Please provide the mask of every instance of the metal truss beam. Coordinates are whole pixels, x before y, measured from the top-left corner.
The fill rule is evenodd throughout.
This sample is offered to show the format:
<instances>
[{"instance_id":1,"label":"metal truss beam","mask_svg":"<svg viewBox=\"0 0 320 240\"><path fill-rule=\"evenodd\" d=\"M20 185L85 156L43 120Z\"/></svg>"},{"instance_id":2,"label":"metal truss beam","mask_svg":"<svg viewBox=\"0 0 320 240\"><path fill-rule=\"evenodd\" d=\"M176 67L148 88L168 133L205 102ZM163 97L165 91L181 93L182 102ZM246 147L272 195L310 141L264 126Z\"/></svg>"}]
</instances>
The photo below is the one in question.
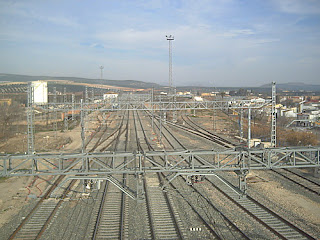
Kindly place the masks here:
<instances>
[{"instance_id":1,"label":"metal truss beam","mask_svg":"<svg viewBox=\"0 0 320 240\"><path fill-rule=\"evenodd\" d=\"M128 102L138 102L145 101L143 102L149 101L153 97L149 94L128 94L122 93L117 99L117 101Z\"/></svg>"},{"instance_id":2,"label":"metal truss beam","mask_svg":"<svg viewBox=\"0 0 320 240\"><path fill-rule=\"evenodd\" d=\"M211 150L163 151L141 152L116 152L94 153L35 154L29 155L0 155L0 176L18 176L55 175L102 176L120 174L126 173L135 175L153 173L157 172L187 174L193 173L206 175L218 171L231 171L249 169L266 169L289 168L314 167L320 167L319 152L320 154L320 147L306 147L304 148L285 148L255 149L215 151ZM111 165L107 164L109 159L113 159L112 163L121 162L119 165ZM37 163L38 169L32 168L34 160ZM126 162L123 161L126 157Z\"/></svg>"},{"instance_id":3,"label":"metal truss beam","mask_svg":"<svg viewBox=\"0 0 320 240\"><path fill-rule=\"evenodd\" d=\"M119 101L113 100L111 101L107 101L95 104L91 104L85 103L82 109L80 104L64 103L66 104L60 103L57 104L51 103L48 104L49 111L60 109L62 110L68 108L68 106L71 110L74 105L74 110L95 111L93 110L106 111L132 110L167 111L185 110L196 109L218 109L222 110L230 108L235 109L249 108L254 109L258 109L271 104L267 99L265 103L256 103L249 100L218 101L189 102L141 102L143 101L137 102Z\"/></svg>"}]
</instances>

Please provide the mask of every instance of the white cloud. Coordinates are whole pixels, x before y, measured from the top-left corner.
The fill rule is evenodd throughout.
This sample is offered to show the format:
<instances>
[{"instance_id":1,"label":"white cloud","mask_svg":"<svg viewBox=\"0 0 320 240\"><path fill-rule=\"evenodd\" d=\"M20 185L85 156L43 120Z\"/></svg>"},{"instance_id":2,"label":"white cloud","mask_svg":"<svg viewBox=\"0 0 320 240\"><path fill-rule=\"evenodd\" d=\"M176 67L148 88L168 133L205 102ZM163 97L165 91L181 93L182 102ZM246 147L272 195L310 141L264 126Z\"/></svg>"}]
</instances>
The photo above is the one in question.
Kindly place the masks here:
<instances>
[{"instance_id":1,"label":"white cloud","mask_svg":"<svg viewBox=\"0 0 320 240\"><path fill-rule=\"evenodd\" d=\"M249 35L253 35L256 33L251 29L237 29L233 30L229 30L219 34L216 36L227 37L235 37Z\"/></svg>"},{"instance_id":2,"label":"white cloud","mask_svg":"<svg viewBox=\"0 0 320 240\"><path fill-rule=\"evenodd\" d=\"M264 44L268 43L279 42L280 40L281 39L273 38L269 38L271 39L266 38L264 39L256 39L251 42L254 44Z\"/></svg>"},{"instance_id":3,"label":"white cloud","mask_svg":"<svg viewBox=\"0 0 320 240\"><path fill-rule=\"evenodd\" d=\"M228 0L152 0L110 1L86 3L73 0L74 5L39 1L37 0L19 1L12 5L0 0L0 34L2 58L1 70L12 69L13 73L18 66L36 74L40 70L74 76L99 77L99 65L105 65L105 78L120 79L134 79L155 82L167 83L168 73L168 42L165 36L170 33L176 37L173 43L173 76L175 84L179 85L197 83L207 84L214 80L218 85L237 84L243 79L242 85L254 85L258 81L270 80L270 74L277 79L277 74L284 79L294 78L301 67L314 66L306 71L301 71L300 75L309 72L314 80L319 74L319 68L314 67L319 61L319 22L308 25L310 18L304 14L320 13L318 1L306 0L272 0L277 11L270 9L269 0L266 9L254 9L258 6L266 6L266 2L257 4L255 0L247 2ZM291 24L301 18L309 20L299 24ZM292 16L286 13L301 14ZM33 62L29 60L32 55Z\"/></svg>"},{"instance_id":4,"label":"white cloud","mask_svg":"<svg viewBox=\"0 0 320 240\"><path fill-rule=\"evenodd\" d=\"M61 26L70 27L77 28L75 27L80 27L80 24L73 18L69 16L59 15L61 14L56 14L52 15L47 12L44 14L41 9L38 9L33 5L26 2L0 2L0 14L4 15L4 14L8 15L13 18L21 17L27 19L34 19L41 22L46 22L57 25Z\"/></svg>"},{"instance_id":5,"label":"white cloud","mask_svg":"<svg viewBox=\"0 0 320 240\"><path fill-rule=\"evenodd\" d=\"M295 14L319 14L320 12L320 1L318 0L274 0L273 2L278 9L283 12Z\"/></svg>"},{"instance_id":6,"label":"white cloud","mask_svg":"<svg viewBox=\"0 0 320 240\"><path fill-rule=\"evenodd\" d=\"M150 9L154 10L155 9L159 9L169 6L170 2L170 0L144 0L134 3L139 5L137 6L140 6L146 9Z\"/></svg>"},{"instance_id":7,"label":"white cloud","mask_svg":"<svg viewBox=\"0 0 320 240\"><path fill-rule=\"evenodd\" d=\"M254 31L250 29L237 29L222 31L213 31L206 26L194 27L186 25L182 25L168 31L164 29L150 30L145 31L133 29L126 29L116 32L108 32L98 33L96 36L97 39L103 42L105 46L111 47L116 47L126 49L138 49L142 48L163 49L167 47L166 36L167 34L171 34L175 36L174 45L178 46L182 46L185 52L193 51L193 49L208 51L208 48L213 48L215 43L221 44L225 43L225 40L231 37L239 39L245 36L246 37L254 35ZM230 41L234 41L234 39L230 39Z\"/></svg>"},{"instance_id":8,"label":"white cloud","mask_svg":"<svg viewBox=\"0 0 320 240\"><path fill-rule=\"evenodd\" d=\"M80 27L80 24L77 23L75 19L70 18L63 16L47 16L35 15L34 17L42 21L47 21L53 24L54 24L67 27L71 27L75 28Z\"/></svg>"}]
</instances>

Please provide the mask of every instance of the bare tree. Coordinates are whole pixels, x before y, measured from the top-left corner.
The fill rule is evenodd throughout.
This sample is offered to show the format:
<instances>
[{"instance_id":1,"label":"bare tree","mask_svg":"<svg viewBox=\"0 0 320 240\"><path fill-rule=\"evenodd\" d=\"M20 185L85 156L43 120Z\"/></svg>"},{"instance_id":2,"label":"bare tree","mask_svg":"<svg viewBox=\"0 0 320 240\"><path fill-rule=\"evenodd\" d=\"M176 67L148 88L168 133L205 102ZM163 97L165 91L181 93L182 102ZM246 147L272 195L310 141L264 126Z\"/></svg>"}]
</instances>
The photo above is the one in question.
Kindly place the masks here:
<instances>
[{"instance_id":1,"label":"bare tree","mask_svg":"<svg viewBox=\"0 0 320 240\"><path fill-rule=\"evenodd\" d=\"M286 135L286 142L287 142L289 146L310 146L308 145L314 146L318 144L318 141L316 135L311 132L290 131L289 131Z\"/></svg>"},{"instance_id":2,"label":"bare tree","mask_svg":"<svg viewBox=\"0 0 320 240\"><path fill-rule=\"evenodd\" d=\"M223 99L226 94L223 90L222 92L218 93L220 94L222 99Z\"/></svg>"},{"instance_id":3,"label":"bare tree","mask_svg":"<svg viewBox=\"0 0 320 240\"><path fill-rule=\"evenodd\" d=\"M0 105L0 113L1 111L0 118L0 139L6 139L14 134L15 132L13 128L13 124L15 123L17 124L23 114L23 108L16 102L11 103L13 104L4 105Z\"/></svg>"}]
</instances>

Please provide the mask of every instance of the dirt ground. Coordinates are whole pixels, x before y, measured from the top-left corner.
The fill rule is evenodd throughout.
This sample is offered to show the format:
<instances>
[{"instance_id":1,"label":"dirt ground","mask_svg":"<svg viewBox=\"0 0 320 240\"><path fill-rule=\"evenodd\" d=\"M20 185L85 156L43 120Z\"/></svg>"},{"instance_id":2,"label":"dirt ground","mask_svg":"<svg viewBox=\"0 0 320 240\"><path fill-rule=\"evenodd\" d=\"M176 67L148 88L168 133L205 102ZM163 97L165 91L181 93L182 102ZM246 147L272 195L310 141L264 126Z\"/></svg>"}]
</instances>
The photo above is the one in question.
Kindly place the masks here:
<instances>
[{"instance_id":1,"label":"dirt ground","mask_svg":"<svg viewBox=\"0 0 320 240\"><path fill-rule=\"evenodd\" d=\"M51 176L47 176L42 178L34 177L22 177L0 178L0 227L11 219L15 215L19 212L24 205L28 204L28 201L35 201L36 198L42 195L45 190L49 185L47 181L51 182L55 179ZM68 152L78 151L75 149L80 149L81 145L80 131L80 127L77 127L71 131L63 132L47 132L43 132L35 134L35 152L55 152L59 151ZM7 142L0 145L0 152L22 154L26 152L27 146L27 137L24 135L18 135L8 140Z\"/></svg>"},{"instance_id":2,"label":"dirt ground","mask_svg":"<svg viewBox=\"0 0 320 240\"><path fill-rule=\"evenodd\" d=\"M62 150L67 146L71 144L75 140L77 135L80 139L80 129L77 128L73 130L66 132L58 132L56 133L52 131L46 132L42 132L35 134L35 152L41 153L46 152L58 151ZM18 135L9 139L4 143L0 144L0 152L3 153L18 154L22 154L26 153L27 149L27 135Z\"/></svg>"},{"instance_id":3,"label":"dirt ground","mask_svg":"<svg viewBox=\"0 0 320 240\"><path fill-rule=\"evenodd\" d=\"M254 188L257 192L261 192L269 201L277 203L277 205L282 206L291 211L303 219L307 219L307 222L313 223L320 226L320 203L312 200L302 194L295 193L283 187L281 183L273 181L271 178L267 182L263 181L254 183L249 183L249 188ZM253 176L261 176L266 177L266 175L261 172L256 171L252 171L251 174Z\"/></svg>"}]
</instances>

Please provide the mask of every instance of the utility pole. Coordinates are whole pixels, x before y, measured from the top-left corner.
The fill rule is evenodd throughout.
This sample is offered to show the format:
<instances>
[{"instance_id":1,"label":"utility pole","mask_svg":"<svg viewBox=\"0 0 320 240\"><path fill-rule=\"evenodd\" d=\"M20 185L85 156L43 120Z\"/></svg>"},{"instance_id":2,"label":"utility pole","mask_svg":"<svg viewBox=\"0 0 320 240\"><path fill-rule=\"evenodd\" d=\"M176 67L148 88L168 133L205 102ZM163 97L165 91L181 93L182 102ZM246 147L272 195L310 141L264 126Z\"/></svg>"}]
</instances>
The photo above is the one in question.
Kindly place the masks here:
<instances>
[{"instance_id":1,"label":"utility pole","mask_svg":"<svg viewBox=\"0 0 320 240\"><path fill-rule=\"evenodd\" d=\"M94 102L94 95L95 97L94 93L94 89L93 87L91 92L92 98L92 102Z\"/></svg>"},{"instance_id":2,"label":"utility pole","mask_svg":"<svg viewBox=\"0 0 320 240\"><path fill-rule=\"evenodd\" d=\"M75 102L75 94L72 94L72 120L74 120L74 116Z\"/></svg>"},{"instance_id":3,"label":"utility pole","mask_svg":"<svg viewBox=\"0 0 320 240\"><path fill-rule=\"evenodd\" d=\"M83 103L83 99L81 99L80 106L81 110L80 111L80 119L81 133L82 151L82 153L85 153L85 116Z\"/></svg>"},{"instance_id":4,"label":"utility pole","mask_svg":"<svg viewBox=\"0 0 320 240\"><path fill-rule=\"evenodd\" d=\"M84 154L86 152L85 137L85 122L86 114L84 112L83 99L81 99L80 106L81 110L80 111L80 117L81 135L81 140L82 144L81 149L82 154ZM83 156L82 157L82 166L86 166L86 168L87 168L87 157ZM83 192L85 192L85 188L87 183L86 180L81 180L81 184L83 185ZM83 171L87 170L87 169L83 168Z\"/></svg>"},{"instance_id":5,"label":"utility pole","mask_svg":"<svg viewBox=\"0 0 320 240\"><path fill-rule=\"evenodd\" d=\"M159 114L159 141L161 145L162 143L162 111L160 107Z\"/></svg>"},{"instance_id":6,"label":"utility pole","mask_svg":"<svg viewBox=\"0 0 320 240\"><path fill-rule=\"evenodd\" d=\"M276 147L276 83L274 82L272 82L272 101L271 118L271 147Z\"/></svg>"},{"instance_id":7,"label":"utility pole","mask_svg":"<svg viewBox=\"0 0 320 240\"><path fill-rule=\"evenodd\" d=\"M65 104L67 101L67 94L66 87L64 87L64 96L63 94L64 97L63 99Z\"/></svg>"},{"instance_id":8,"label":"utility pole","mask_svg":"<svg viewBox=\"0 0 320 240\"><path fill-rule=\"evenodd\" d=\"M65 112L64 119L64 131L67 131L68 129L68 109L66 107L67 102L67 98L66 87L64 87L64 107L67 109L63 112Z\"/></svg>"},{"instance_id":9,"label":"utility pole","mask_svg":"<svg viewBox=\"0 0 320 240\"><path fill-rule=\"evenodd\" d=\"M152 88L151 95L151 104L152 112L151 110L152 118L152 129L154 133L154 102L153 104L154 100L154 88Z\"/></svg>"},{"instance_id":10,"label":"utility pole","mask_svg":"<svg viewBox=\"0 0 320 240\"><path fill-rule=\"evenodd\" d=\"M85 90L85 103L88 103L89 101L88 92L88 88L86 85Z\"/></svg>"},{"instance_id":11,"label":"utility pole","mask_svg":"<svg viewBox=\"0 0 320 240\"><path fill-rule=\"evenodd\" d=\"M216 126L215 128L216 124L215 121L216 123L216 112L215 108L213 108L212 117L212 128L214 132L216 130Z\"/></svg>"},{"instance_id":12,"label":"utility pole","mask_svg":"<svg viewBox=\"0 0 320 240\"><path fill-rule=\"evenodd\" d=\"M247 141L248 147L250 150L251 136L251 109L249 106L248 111L248 137Z\"/></svg>"},{"instance_id":13,"label":"utility pole","mask_svg":"<svg viewBox=\"0 0 320 240\"><path fill-rule=\"evenodd\" d=\"M240 143L244 142L243 141L243 117L244 117L243 115L244 111L243 107L241 107L240 112L240 121L239 119L240 123Z\"/></svg>"},{"instance_id":14,"label":"utility pole","mask_svg":"<svg viewBox=\"0 0 320 240\"><path fill-rule=\"evenodd\" d=\"M27 151L29 155L34 154L34 111L33 107L34 101L34 91L31 81L28 85L28 89L27 110L27 122L28 126L27 131L27 142L28 146Z\"/></svg>"},{"instance_id":15,"label":"utility pole","mask_svg":"<svg viewBox=\"0 0 320 240\"><path fill-rule=\"evenodd\" d=\"M53 90L53 94L54 94L53 98L54 108L54 114L53 119L54 117L53 128L55 129L53 129L55 133L55 138L57 138L57 121L58 121L57 117L58 119L57 115L58 117L57 110L57 94L56 87L54 87Z\"/></svg>"}]
</instances>

